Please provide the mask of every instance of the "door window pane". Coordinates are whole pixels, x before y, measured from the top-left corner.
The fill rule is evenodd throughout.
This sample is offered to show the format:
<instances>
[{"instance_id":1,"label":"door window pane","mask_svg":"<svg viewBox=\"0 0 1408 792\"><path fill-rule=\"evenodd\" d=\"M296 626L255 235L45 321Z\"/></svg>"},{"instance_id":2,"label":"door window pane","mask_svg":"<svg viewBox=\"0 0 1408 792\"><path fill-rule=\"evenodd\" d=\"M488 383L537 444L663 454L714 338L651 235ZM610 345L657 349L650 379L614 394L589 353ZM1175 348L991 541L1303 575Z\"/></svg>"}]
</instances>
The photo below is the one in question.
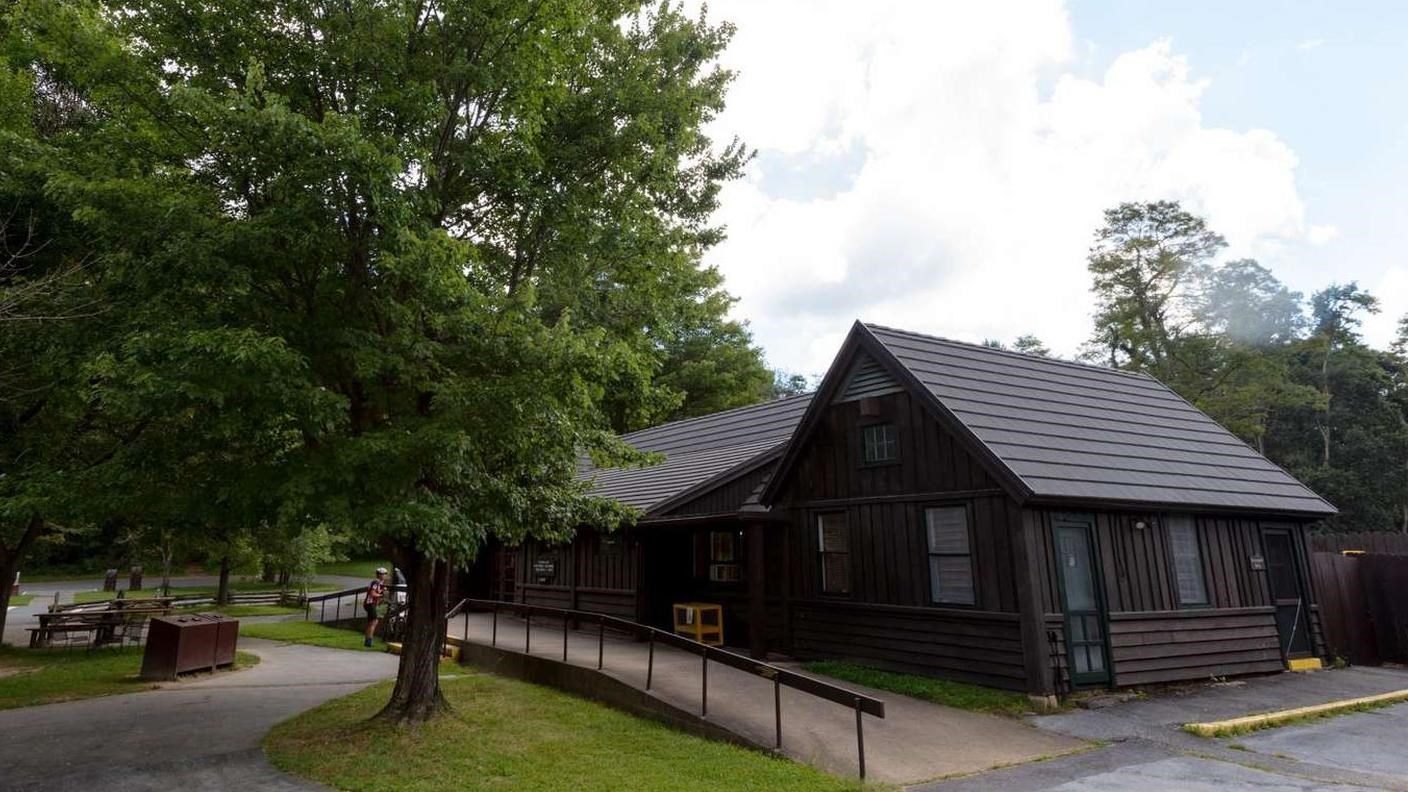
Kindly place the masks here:
<instances>
[{"instance_id":1,"label":"door window pane","mask_svg":"<svg viewBox=\"0 0 1408 792\"><path fill-rule=\"evenodd\" d=\"M925 517L930 570L931 598L934 603L969 605L976 604L976 596L966 506L925 508Z\"/></svg>"},{"instance_id":2,"label":"door window pane","mask_svg":"<svg viewBox=\"0 0 1408 792\"><path fill-rule=\"evenodd\" d=\"M1171 551L1181 605L1207 605L1208 600L1201 554L1195 522L1190 515L1171 515L1166 520Z\"/></svg>"},{"instance_id":3,"label":"door window pane","mask_svg":"<svg viewBox=\"0 0 1408 792\"><path fill-rule=\"evenodd\" d=\"M1090 566L1091 558L1087 530L1083 528L1058 528L1058 559L1065 588L1065 603L1068 611L1093 611L1098 609Z\"/></svg>"}]
</instances>

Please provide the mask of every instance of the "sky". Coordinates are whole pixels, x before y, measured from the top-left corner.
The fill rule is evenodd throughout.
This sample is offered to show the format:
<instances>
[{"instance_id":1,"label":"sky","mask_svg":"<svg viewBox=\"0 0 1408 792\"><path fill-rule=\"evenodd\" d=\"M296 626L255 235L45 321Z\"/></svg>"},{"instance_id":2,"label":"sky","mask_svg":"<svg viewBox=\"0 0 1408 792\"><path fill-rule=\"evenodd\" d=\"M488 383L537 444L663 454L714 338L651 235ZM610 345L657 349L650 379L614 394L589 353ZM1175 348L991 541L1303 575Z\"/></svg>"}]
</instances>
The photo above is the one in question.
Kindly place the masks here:
<instances>
[{"instance_id":1,"label":"sky","mask_svg":"<svg viewBox=\"0 0 1408 792\"><path fill-rule=\"evenodd\" d=\"M705 257L717 267L773 367L809 375L823 373L855 318L972 342L1035 333L1060 355L1074 355L1089 334L1093 307L1084 257L1105 210L1122 201L1174 199L1205 218L1230 243L1220 261L1252 256L1306 295L1333 282L1357 281L1381 299L1383 312L1364 321L1366 340L1384 346L1408 306L1408 46L1408 3L1094 0L999 2L804 0L711 0L707 15L738 27L722 63L737 73L725 109L709 130L720 142L737 136L757 152L744 178L725 186L716 218L729 237Z\"/></svg>"}]
</instances>

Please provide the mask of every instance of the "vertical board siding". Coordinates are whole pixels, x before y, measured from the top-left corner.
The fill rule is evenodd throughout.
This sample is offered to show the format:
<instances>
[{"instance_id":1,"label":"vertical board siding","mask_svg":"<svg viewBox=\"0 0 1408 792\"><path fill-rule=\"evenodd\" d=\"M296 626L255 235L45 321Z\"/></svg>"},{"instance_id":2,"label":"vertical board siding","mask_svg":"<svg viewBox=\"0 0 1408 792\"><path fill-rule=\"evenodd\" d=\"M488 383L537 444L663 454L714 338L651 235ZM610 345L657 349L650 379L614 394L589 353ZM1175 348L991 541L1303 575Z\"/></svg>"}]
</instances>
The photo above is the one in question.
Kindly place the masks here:
<instances>
[{"instance_id":1,"label":"vertical board siding","mask_svg":"<svg viewBox=\"0 0 1408 792\"><path fill-rule=\"evenodd\" d=\"M749 498L769 477L776 463L771 462L731 480L721 483L715 488L704 492L664 513L672 516L719 514L731 514L743 507Z\"/></svg>"},{"instance_id":2,"label":"vertical board siding","mask_svg":"<svg viewBox=\"0 0 1408 792\"><path fill-rule=\"evenodd\" d=\"M859 401L829 405L788 482L783 483L779 505L789 516L784 539L786 597L782 603L784 645L796 656L846 658L879 667L948 677L1011 689L1027 689L1012 550L1013 526L1020 525L1020 510L983 468L919 401L902 391L868 399L866 416ZM932 604L924 508L941 505L962 505L967 508L976 603L970 608ZM850 593L845 596L822 595L815 515L825 512L844 512L850 536ZM886 422L895 424L900 458L892 464L863 465L860 444L861 426Z\"/></svg>"},{"instance_id":3,"label":"vertical board siding","mask_svg":"<svg viewBox=\"0 0 1408 792\"><path fill-rule=\"evenodd\" d=\"M571 543L558 546L532 540L524 543L519 568L518 600L525 603L553 607L595 611L633 619L636 613L636 584L638 572L638 556L635 538L628 534L606 534L584 529L578 531ZM553 558L556 563L556 573L551 581L539 583L533 569L534 563L542 558ZM607 543L608 539L616 539L614 548Z\"/></svg>"},{"instance_id":4,"label":"vertical board siding","mask_svg":"<svg viewBox=\"0 0 1408 792\"><path fill-rule=\"evenodd\" d=\"M1207 606L1180 605L1166 528L1157 513L1093 511L1097 555L1109 617L1110 656L1115 687L1237 674L1271 672L1284 668L1265 570L1252 570L1251 557L1262 554L1261 531L1263 522L1249 516L1197 515L1195 521L1208 600ZM1052 524L1058 509L1028 508L1022 511L1021 526L1038 550L1040 600L1045 613L1047 653L1057 655L1057 685L1068 684L1065 667L1060 594ZM1307 579L1312 644L1316 655L1324 655L1321 618ZM1133 526L1142 520L1142 530Z\"/></svg>"}]
</instances>

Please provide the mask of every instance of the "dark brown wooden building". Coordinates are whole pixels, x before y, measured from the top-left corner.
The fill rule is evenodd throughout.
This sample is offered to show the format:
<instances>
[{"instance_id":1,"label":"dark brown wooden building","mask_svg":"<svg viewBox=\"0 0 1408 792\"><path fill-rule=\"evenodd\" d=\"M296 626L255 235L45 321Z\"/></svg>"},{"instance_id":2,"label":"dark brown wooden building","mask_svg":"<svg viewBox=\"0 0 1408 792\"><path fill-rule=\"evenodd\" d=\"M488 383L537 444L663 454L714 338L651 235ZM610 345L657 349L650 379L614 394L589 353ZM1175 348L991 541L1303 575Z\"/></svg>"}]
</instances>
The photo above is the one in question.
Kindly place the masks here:
<instances>
[{"instance_id":1,"label":"dark brown wooden building","mask_svg":"<svg viewBox=\"0 0 1408 792\"><path fill-rule=\"evenodd\" d=\"M637 525L612 535L584 529L571 545L500 548L491 555L493 594L506 599L604 612L667 627L672 602L705 601L724 605L728 644L803 658L844 658L880 667L937 675L1046 696L1079 687L1122 686L1281 670L1289 659L1324 655L1315 596L1307 570L1306 528L1335 509L1152 377L1035 357L856 323L816 393L651 428L625 437L634 446L663 454L663 464L643 469L586 471L598 492L641 509Z\"/></svg>"}]
</instances>

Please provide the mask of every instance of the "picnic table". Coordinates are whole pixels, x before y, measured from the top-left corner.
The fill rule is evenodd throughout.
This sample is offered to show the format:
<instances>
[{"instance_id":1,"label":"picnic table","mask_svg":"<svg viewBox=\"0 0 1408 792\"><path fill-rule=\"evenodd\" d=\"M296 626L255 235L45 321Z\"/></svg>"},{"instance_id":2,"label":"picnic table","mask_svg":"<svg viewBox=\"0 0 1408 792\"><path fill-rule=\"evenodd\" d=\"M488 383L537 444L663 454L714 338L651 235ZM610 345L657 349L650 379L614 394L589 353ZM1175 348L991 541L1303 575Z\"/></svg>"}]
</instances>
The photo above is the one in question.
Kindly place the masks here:
<instances>
[{"instance_id":1,"label":"picnic table","mask_svg":"<svg viewBox=\"0 0 1408 792\"><path fill-rule=\"evenodd\" d=\"M115 642L127 636L119 636L119 629L135 621L142 623L151 616L168 614L172 610L168 607L120 607L94 611L65 611L35 614L40 626L28 628L31 648L42 648L50 646L56 635L70 636L80 633L88 634L92 645L96 646Z\"/></svg>"}]
</instances>

